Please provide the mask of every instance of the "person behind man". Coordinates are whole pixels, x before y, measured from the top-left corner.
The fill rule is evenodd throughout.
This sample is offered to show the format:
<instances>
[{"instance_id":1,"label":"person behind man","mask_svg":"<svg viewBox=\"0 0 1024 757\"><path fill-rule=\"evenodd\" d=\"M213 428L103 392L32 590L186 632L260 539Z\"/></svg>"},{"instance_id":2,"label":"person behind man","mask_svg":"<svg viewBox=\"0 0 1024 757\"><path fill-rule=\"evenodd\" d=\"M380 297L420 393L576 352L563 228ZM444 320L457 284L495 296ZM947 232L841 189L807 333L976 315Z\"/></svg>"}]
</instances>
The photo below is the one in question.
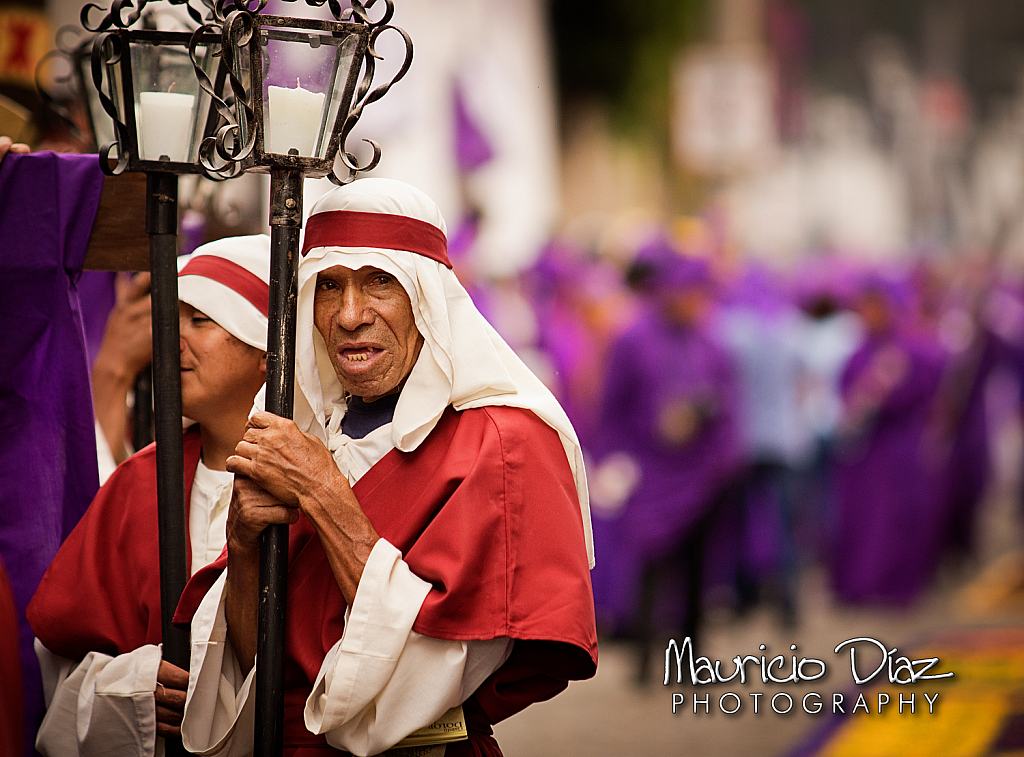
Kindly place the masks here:
<instances>
[{"instance_id":1,"label":"person behind man","mask_svg":"<svg viewBox=\"0 0 1024 757\"><path fill-rule=\"evenodd\" d=\"M48 710L37 736L37 749L48 757L82 754L153 755L157 737L178 734L188 673L161 659L161 641L155 446L148 446L119 466L55 556L26 612L37 639L36 646L43 670ZM225 470L226 460L242 437L253 399L265 380L270 238L264 235L225 239L202 246L187 260L178 277L182 412L197 423L184 432L185 487L189 503L189 562L192 573L213 560L222 551L232 475Z\"/></svg>"},{"instance_id":2,"label":"person behind man","mask_svg":"<svg viewBox=\"0 0 1024 757\"><path fill-rule=\"evenodd\" d=\"M291 524L284 682L285 754L378 754L462 704L469 738L447 746L446 756L500 753L489 726L595 672L597 645L588 566L593 563L583 462L575 433L556 401L481 316L448 266L444 222L433 202L413 186L386 179L362 179L322 197L307 223L299 281L294 421L255 411L228 467L236 473L225 556L192 578L179 605L178 620L192 619L192 665L182 733L186 749L203 754L247 755L253 746L259 534L267 524Z\"/></svg>"},{"instance_id":3,"label":"person behind man","mask_svg":"<svg viewBox=\"0 0 1024 757\"><path fill-rule=\"evenodd\" d=\"M112 281L106 280L103 284L113 283L114 304L106 316L101 340L90 369L93 406L97 429L97 449L101 485L116 467L132 454L131 444L132 438L131 413L129 409L129 397L139 373L152 363L152 324L150 298L150 272L142 272L129 276L117 274ZM139 398L140 403L152 398Z\"/></svg>"}]
</instances>

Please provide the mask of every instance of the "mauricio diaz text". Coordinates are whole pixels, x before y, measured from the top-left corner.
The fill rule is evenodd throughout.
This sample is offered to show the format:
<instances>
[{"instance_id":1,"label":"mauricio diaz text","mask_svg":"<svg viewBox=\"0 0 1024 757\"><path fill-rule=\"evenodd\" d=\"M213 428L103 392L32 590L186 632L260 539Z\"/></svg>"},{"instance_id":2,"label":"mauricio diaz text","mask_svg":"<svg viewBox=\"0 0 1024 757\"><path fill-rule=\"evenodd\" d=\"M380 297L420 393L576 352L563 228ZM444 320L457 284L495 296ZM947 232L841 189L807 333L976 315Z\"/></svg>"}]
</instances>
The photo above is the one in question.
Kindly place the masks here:
<instances>
[{"instance_id":1,"label":"mauricio diaz text","mask_svg":"<svg viewBox=\"0 0 1024 757\"><path fill-rule=\"evenodd\" d=\"M737 655L723 668L722 661L695 655L690 637L686 637L681 645L673 638L666 647L664 684L689 682L693 686L721 683L746 684L750 683L777 684L812 682L825 677L826 662L793 654L769 657L764 644L760 645L761 655ZM859 637L840 642L833 652L837 654L849 649L849 666L853 683L859 686L871 683L905 686L928 680L953 678L954 672L932 672L939 663L938 657L911 659L873 638ZM920 703L915 693L899 694L899 702L893 702L889 693L880 690L876 697L863 694L809 692L799 698L799 708L811 715L830 710L834 713L858 712L879 712L891 705L901 713L924 711L934 714L938 693L925 693ZM744 698L734 692L726 692L713 704L710 695L692 695L693 712L710 712L715 703L724 714L734 714L742 708L744 699L748 699L755 713L769 709L779 715L793 711L795 704L793 697L782 691L769 697L759 692L748 693ZM672 693L672 710L675 714L685 703L685 695ZM797 645L790 645L790 651L796 653ZM764 706L759 700L765 696Z\"/></svg>"}]
</instances>

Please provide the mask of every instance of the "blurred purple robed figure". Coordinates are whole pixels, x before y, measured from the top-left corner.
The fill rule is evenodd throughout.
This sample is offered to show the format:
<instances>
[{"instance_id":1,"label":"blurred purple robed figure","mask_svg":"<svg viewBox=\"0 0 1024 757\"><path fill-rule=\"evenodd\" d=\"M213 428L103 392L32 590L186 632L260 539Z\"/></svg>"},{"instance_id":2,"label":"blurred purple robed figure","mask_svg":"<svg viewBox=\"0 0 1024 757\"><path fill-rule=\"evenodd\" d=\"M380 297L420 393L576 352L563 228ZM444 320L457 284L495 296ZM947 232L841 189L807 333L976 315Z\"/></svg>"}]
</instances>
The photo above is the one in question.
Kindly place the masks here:
<instances>
[{"instance_id":1,"label":"blurred purple robed figure","mask_svg":"<svg viewBox=\"0 0 1024 757\"><path fill-rule=\"evenodd\" d=\"M98 204L103 178L96 156L43 153L28 155L8 155L0 166L0 237L5 241L0 256L0 331L4 335L0 343L0 461L4 483L0 491L0 555L8 571L19 614L26 730L26 754L32 754L35 732L44 711L40 677L33 647L33 636L24 618L24 609L59 545L78 521L98 489L96 445L85 340L77 284Z\"/></svg>"},{"instance_id":2,"label":"blurred purple robed figure","mask_svg":"<svg viewBox=\"0 0 1024 757\"><path fill-rule=\"evenodd\" d=\"M945 539L948 546L959 552L969 552L973 549L978 509L992 478L989 416L1009 418L1017 411L1014 398L1006 391L992 393L992 378L1004 372L1015 376L1019 392L1024 385L1019 357L1024 346L1024 304L1021 292L1014 287L1002 284L988 287L970 333L971 339L959 350L955 350L941 388L938 423L943 443L944 464ZM957 320L970 322L967 307L962 307ZM993 412L992 402L1001 403L1003 412ZM1005 387L1013 394L1013 388L1000 381L995 388Z\"/></svg>"},{"instance_id":3,"label":"blurred purple robed figure","mask_svg":"<svg viewBox=\"0 0 1024 757\"><path fill-rule=\"evenodd\" d=\"M737 401L733 367L726 353L714 342L703 319L710 294L710 277L705 263L679 258L656 264L649 280L656 303L622 334L611 349L601 415L597 478L602 477L601 467L611 459L626 457L638 468L639 478L620 510L602 507L600 490L594 508L595 549L601 556L592 576L599 616L619 630L627 630L635 620L641 573L647 563L669 556L677 549L735 469L738 460Z\"/></svg>"},{"instance_id":4,"label":"blurred purple robed figure","mask_svg":"<svg viewBox=\"0 0 1024 757\"><path fill-rule=\"evenodd\" d=\"M942 492L943 500L944 545L961 552L969 552L973 547L977 511L991 479L991 457L989 449L989 429L986 393L990 379L1001 363L1005 349L994 334L984 329L968 350L952 359L941 387L939 408L944 460Z\"/></svg>"},{"instance_id":5,"label":"blurred purple robed figure","mask_svg":"<svg viewBox=\"0 0 1024 757\"><path fill-rule=\"evenodd\" d=\"M633 315L632 301L625 293L619 272L607 264L587 258L568 243L552 242L543 251L538 260L524 275L525 287L537 317L537 344L551 362L553 391L570 419L584 449L589 454L596 436L601 399L601 387L609 348L616 334L623 329Z\"/></svg>"},{"instance_id":6,"label":"blurred purple robed figure","mask_svg":"<svg viewBox=\"0 0 1024 757\"><path fill-rule=\"evenodd\" d=\"M551 243L542 253L538 260L526 274L527 288L538 322L538 345L551 360L556 385L553 390L571 420L584 448L588 447L587 433L592 425L585 422L582 411L577 408L569 390L575 371L588 356L593 357L595 350L572 297L572 287L584 274L585 260L565 244Z\"/></svg>"},{"instance_id":7,"label":"blurred purple robed figure","mask_svg":"<svg viewBox=\"0 0 1024 757\"><path fill-rule=\"evenodd\" d=\"M846 601L903 604L913 601L930 582L942 553L938 459L928 434L945 359L939 344L929 335L905 326L913 317L899 314L901 293L896 285L874 283L867 285L859 306L868 331L867 339L846 365L841 384L845 404L844 435L836 467L837 502L835 544L833 551L833 583L840 598Z\"/></svg>"}]
</instances>

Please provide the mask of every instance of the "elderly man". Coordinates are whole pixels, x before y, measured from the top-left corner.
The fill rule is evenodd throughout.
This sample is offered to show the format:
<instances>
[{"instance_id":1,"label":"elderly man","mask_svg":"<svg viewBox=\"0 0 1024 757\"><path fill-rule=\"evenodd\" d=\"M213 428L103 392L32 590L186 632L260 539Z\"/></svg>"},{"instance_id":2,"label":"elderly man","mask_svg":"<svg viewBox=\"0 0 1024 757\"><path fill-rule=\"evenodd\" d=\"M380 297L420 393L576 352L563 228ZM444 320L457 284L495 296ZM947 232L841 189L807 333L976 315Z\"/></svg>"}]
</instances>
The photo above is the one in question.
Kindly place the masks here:
<instances>
[{"instance_id":1,"label":"elderly man","mask_svg":"<svg viewBox=\"0 0 1024 757\"><path fill-rule=\"evenodd\" d=\"M252 748L259 532L268 524L293 523L290 529L284 739L287 754L378 754L462 704L469 739L447 745L447 756L500 753L489 726L596 670L596 637L588 568L592 553L582 456L573 429L555 400L478 313L448 264L444 223L435 205L418 190L394 180L364 179L321 198L307 224L299 281L295 422L257 411L228 466L236 475L225 556L192 579L178 611L183 620L195 610L191 677L182 734L187 748L202 754L247 754Z\"/></svg>"},{"instance_id":2,"label":"elderly man","mask_svg":"<svg viewBox=\"0 0 1024 757\"><path fill-rule=\"evenodd\" d=\"M48 710L37 737L36 748L47 757L70 755L153 755L160 736L177 735L184 705L188 673L161 659L161 620L156 491L156 453L152 444L120 465L99 492L50 565L27 610L43 672ZM265 380L270 245L267 235L223 239L198 248L181 270L178 277L182 404L184 415L197 422L184 433L185 490L189 500L189 564L193 572L215 559L223 549L232 476L224 467L244 431L252 401Z\"/></svg>"}]
</instances>

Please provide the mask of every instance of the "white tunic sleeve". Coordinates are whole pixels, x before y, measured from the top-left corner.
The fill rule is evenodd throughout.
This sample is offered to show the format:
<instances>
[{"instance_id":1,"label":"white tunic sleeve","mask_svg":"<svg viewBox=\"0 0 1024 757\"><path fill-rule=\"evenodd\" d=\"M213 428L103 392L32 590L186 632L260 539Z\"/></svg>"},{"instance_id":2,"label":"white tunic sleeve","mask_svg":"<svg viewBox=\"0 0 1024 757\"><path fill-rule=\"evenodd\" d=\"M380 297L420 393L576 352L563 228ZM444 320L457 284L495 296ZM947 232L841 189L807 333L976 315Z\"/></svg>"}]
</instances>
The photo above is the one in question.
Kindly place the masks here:
<instances>
[{"instance_id":1,"label":"white tunic sleeve","mask_svg":"<svg viewBox=\"0 0 1024 757\"><path fill-rule=\"evenodd\" d=\"M37 640L34 645L40 661L48 710L37 734L36 749L46 757L57 757L125 754L153 757L156 741L156 725L154 692L161 655L160 647L147 645L128 653L112 657L96 652L90 653L79 663L54 655Z\"/></svg>"},{"instance_id":2,"label":"white tunic sleeve","mask_svg":"<svg viewBox=\"0 0 1024 757\"><path fill-rule=\"evenodd\" d=\"M360 755L379 754L410 733L435 721L447 710L463 702L509 655L513 640L506 638L483 641L458 641L434 639L411 631L417 615L431 585L413 574L395 547L381 538L374 547L365 566L341 639L329 650L306 703L304 718L308 731L325 735L329 745ZM241 755L252 749L253 699L251 683L255 668L243 679L227 640L222 597L224 582L223 576L211 589L193 620L192 662L188 698L182 730L186 749L205 755Z\"/></svg>"},{"instance_id":3,"label":"white tunic sleeve","mask_svg":"<svg viewBox=\"0 0 1024 757\"><path fill-rule=\"evenodd\" d=\"M374 547L364 569L342 638L328 652L303 711L306 726L312 733L325 734L329 744L359 756L379 754L415 730L431 724L447 710L462 703L493 672L507 659L512 643L508 637L485 641L455 641L425 637L411 630L417 615L431 585L414 575L395 547L381 538Z\"/></svg>"}]
</instances>

